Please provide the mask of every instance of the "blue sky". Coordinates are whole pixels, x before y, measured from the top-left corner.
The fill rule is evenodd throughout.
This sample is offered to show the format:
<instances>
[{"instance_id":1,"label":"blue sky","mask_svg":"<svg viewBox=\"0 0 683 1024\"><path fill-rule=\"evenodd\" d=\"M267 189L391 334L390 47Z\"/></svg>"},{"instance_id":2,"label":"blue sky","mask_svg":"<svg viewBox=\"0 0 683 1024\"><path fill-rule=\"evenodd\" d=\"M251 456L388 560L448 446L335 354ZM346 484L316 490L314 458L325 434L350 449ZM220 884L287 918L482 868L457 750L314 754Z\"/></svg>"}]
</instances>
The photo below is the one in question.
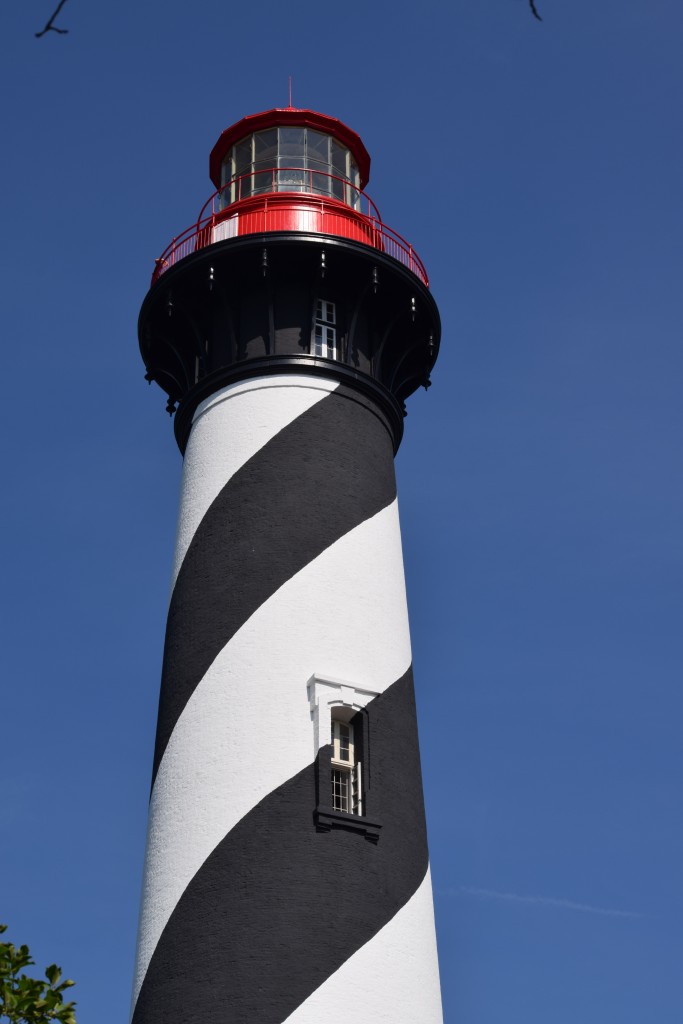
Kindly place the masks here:
<instances>
[{"instance_id":1,"label":"blue sky","mask_svg":"<svg viewBox=\"0 0 683 1024\"><path fill-rule=\"evenodd\" d=\"M76 981L81 1023L120 1024L128 1010L163 636L181 465L161 392L145 385L135 323L156 254L193 219L209 194L208 154L221 129L249 113L287 103L287 75L294 77L294 103L338 116L361 134L373 158L369 191L388 223L412 242L427 264L444 325L433 389L411 399L404 443L397 459L446 1024L680 1024L683 1014L681 675L681 272L683 235L680 42L683 16L679 0L537 0L544 23L534 21L524 0L346 6L153 2L102 5L69 0L59 19L70 35L33 38L52 9L49 0L5 4L2 39L4 262L2 715L3 796L0 817L0 917L43 964L56 959Z\"/></svg>"}]
</instances>

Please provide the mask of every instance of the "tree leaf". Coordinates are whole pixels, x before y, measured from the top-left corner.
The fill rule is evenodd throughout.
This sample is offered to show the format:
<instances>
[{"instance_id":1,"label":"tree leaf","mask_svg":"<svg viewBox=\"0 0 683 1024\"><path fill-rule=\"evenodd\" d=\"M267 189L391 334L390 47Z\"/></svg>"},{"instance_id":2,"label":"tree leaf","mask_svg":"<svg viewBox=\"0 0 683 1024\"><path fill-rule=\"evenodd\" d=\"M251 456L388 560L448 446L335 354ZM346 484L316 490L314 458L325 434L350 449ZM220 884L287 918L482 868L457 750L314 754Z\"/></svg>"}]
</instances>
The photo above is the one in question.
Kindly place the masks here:
<instances>
[{"instance_id":1,"label":"tree leaf","mask_svg":"<svg viewBox=\"0 0 683 1024\"><path fill-rule=\"evenodd\" d=\"M61 977L61 970L56 964L52 964L46 968L45 974L49 981L52 986L56 985Z\"/></svg>"}]
</instances>

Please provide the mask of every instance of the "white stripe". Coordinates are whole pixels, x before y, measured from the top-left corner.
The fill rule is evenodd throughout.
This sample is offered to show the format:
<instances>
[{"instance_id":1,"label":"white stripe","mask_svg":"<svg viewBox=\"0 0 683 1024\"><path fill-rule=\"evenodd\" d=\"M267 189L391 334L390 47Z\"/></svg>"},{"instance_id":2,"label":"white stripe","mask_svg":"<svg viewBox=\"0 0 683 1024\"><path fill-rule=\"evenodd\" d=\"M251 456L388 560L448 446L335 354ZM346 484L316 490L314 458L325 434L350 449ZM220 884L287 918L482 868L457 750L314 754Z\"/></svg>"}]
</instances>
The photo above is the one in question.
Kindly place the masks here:
<instances>
[{"instance_id":1,"label":"white stripe","mask_svg":"<svg viewBox=\"0 0 683 1024\"><path fill-rule=\"evenodd\" d=\"M315 672L380 692L408 671L411 658L397 501L342 537L288 581L257 610L222 650L189 700L171 736L158 771L151 800L134 995L135 1001L157 942L182 893L210 853L242 817L264 797L312 762L313 730L306 683Z\"/></svg>"},{"instance_id":2,"label":"white stripe","mask_svg":"<svg viewBox=\"0 0 683 1024\"><path fill-rule=\"evenodd\" d=\"M297 375L284 377L280 375L243 381L225 388L205 400L196 410L183 464L179 517L172 574L173 587L192 538L209 507L230 478L269 441L286 426L339 386L334 381Z\"/></svg>"},{"instance_id":3,"label":"white stripe","mask_svg":"<svg viewBox=\"0 0 683 1024\"><path fill-rule=\"evenodd\" d=\"M355 1024L443 1024L430 872L428 868L425 878L413 896L375 936L355 953L287 1018L282 1024L320 1024L324 1020L346 1017ZM353 899L353 893L342 893L340 897L340 907L345 899ZM320 910L327 914L334 913L334 908L328 905Z\"/></svg>"}]
</instances>

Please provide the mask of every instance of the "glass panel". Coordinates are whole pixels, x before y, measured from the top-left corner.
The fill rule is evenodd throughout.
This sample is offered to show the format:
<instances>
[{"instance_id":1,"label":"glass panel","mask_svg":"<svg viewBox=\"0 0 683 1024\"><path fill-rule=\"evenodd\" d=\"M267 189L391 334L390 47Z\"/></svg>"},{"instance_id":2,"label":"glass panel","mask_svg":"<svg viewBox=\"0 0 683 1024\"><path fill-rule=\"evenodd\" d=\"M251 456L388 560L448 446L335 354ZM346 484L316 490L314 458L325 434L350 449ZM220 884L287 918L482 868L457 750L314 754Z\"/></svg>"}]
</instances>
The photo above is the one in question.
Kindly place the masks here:
<instances>
[{"instance_id":1,"label":"glass panel","mask_svg":"<svg viewBox=\"0 0 683 1024\"><path fill-rule=\"evenodd\" d=\"M289 168L277 171L278 191L288 191L299 192L308 191L306 185L307 173L303 170L293 170Z\"/></svg>"},{"instance_id":2,"label":"glass panel","mask_svg":"<svg viewBox=\"0 0 683 1024\"><path fill-rule=\"evenodd\" d=\"M359 186L360 180L360 176L358 168L353 158L349 154L349 176L352 186L347 186L347 203L355 209L360 209L360 191Z\"/></svg>"},{"instance_id":3,"label":"glass panel","mask_svg":"<svg viewBox=\"0 0 683 1024\"><path fill-rule=\"evenodd\" d=\"M241 177L241 176L250 174L252 161L252 135L236 144L233 148L232 153L234 164L234 177L241 180L235 180L234 195L234 199L237 200L243 198L251 193L251 177Z\"/></svg>"},{"instance_id":4,"label":"glass panel","mask_svg":"<svg viewBox=\"0 0 683 1024\"><path fill-rule=\"evenodd\" d=\"M283 169L278 172L278 191L291 191L300 192L305 191L306 176L303 171L298 171L294 168L304 168L305 144L305 128L279 128L278 133L279 138L278 155L278 166Z\"/></svg>"},{"instance_id":5,"label":"glass panel","mask_svg":"<svg viewBox=\"0 0 683 1024\"><path fill-rule=\"evenodd\" d=\"M332 180L329 176L332 170L330 162L330 150L331 138L325 134L308 129L307 134L306 166L310 168L315 172L311 176L310 186L315 195L333 195L333 187Z\"/></svg>"},{"instance_id":6,"label":"glass panel","mask_svg":"<svg viewBox=\"0 0 683 1024\"><path fill-rule=\"evenodd\" d=\"M254 161L264 167L275 167L277 162L278 141L276 128L255 133L254 138Z\"/></svg>"},{"instance_id":7,"label":"glass panel","mask_svg":"<svg viewBox=\"0 0 683 1024\"><path fill-rule=\"evenodd\" d=\"M349 773L343 769L333 769L331 774L332 788L332 803L334 809L349 813Z\"/></svg>"},{"instance_id":8,"label":"glass panel","mask_svg":"<svg viewBox=\"0 0 683 1024\"><path fill-rule=\"evenodd\" d=\"M346 161L347 149L332 139L331 144L331 163L333 173L346 178Z\"/></svg>"},{"instance_id":9,"label":"glass panel","mask_svg":"<svg viewBox=\"0 0 683 1024\"><path fill-rule=\"evenodd\" d=\"M307 166L316 169L327 172L330 170L329 148L330 136L308 129L307 132Z\"/></svg>"},{"instance_id":10,"label":"glass panel","mask_svg":"<svg viewBox=\"0 0 683 1024\"><path fill-rule=\"evenodd\" d=\"M268 192L274 191L274 174L269 164L268 170L258 172L260 164L254 164L255 171L253 181L253 194Z\"/></svg>"},{"instance_id":11,"label":"glass panel","mask_svg":"<svg viewBox=\"0 0 683 1024\"><path fill-rule=\"evenodd\" d=\"M314 349L313 354L320 357L322 354L323 341L322 336L322 327L320 324L316 324L314 335ZM335 746L336 744L336 736L335 738Z\"/></svg>"},{"instance_id":12,"label":"glass panel","mask_svg":"<svg viewBox=\"0 0 683 1024\"><path fill-rule=\"evenodd\" d=\"M221 166L221 189L218 201L218 208L223 209L233 200L230 187L225 187L231 181L232 175L232 160L230 155L223 162Z\"/></svg>"},{"instance_id":13,"label":"glass panel","mask_svg":"<svg viewBox=\"0 0 683 1024\"><path fill-rule=\"evenodd\" d=\"M345 761L349 761L349 727L340 723L339 729L340 733L340 752L339 759ZM327 335L327 339L328 345L330 340L329 333L329 328L326 333Z\"/></svg>"},{"instance_id":14,"label":"glass panel","mask_svg":"<svg viewBox=\"0 0 683 1024\"><path fill-rule=\"evenodd\" d=\"M247 139L243 140L235 145L234 149L235 175L238 176L251 170L252 154L252 136Z\"/></svg>"},{"instance_id":15,"label":"glass panel","mask_svg":"<svg viewBox=\"0 0 683 1024\"><path fill-rule=\"evenodd\" d=\"M314 194L319 195L332 195L332 179L326 174L312 172L310 176L311 178L311 187Z\"/></svg>"},{"instance_id":16,"label":"glass panel","mask_svg":"<svg viewBox=\"0 0 683 1024\"><path fill-rule=\"evenodd\" d=\"M284 167L304 167L305 143L305 129L301 128L279 128L279 166Z\"/></svg>"},{"instance_id":17,"label":"glass panel","mask_svg":"<svg viewBox=\"0 0 683 1024\"><path fill-rule=\"evenodd\" d=\"M251 195L252 189L252 176L248 173L235 179L234 185L235 197L236 201L242 199Z\"/></svg>"}]
</instances>

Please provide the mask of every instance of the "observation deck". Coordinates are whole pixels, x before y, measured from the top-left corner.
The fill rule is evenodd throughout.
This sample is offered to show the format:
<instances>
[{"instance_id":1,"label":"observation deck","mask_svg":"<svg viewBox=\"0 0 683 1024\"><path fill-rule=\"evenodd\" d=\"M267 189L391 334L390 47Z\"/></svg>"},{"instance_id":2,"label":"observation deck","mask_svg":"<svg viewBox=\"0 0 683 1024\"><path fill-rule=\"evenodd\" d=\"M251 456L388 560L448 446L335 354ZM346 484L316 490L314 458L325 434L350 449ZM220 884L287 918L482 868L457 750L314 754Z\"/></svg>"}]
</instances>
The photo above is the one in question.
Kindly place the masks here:
<instances>
[{"instance_id":1,"label":"observation deck","mask_svg":"<svg viewBox=\"0 0 683 1024\"><path fill-rule=\"evenodd\" d=\"M346 179L326 172L291 167L272 167L258 171L259 180L270 179L255 192L251 173L233 178L212 195L201 210L196 222L172 240L155 263L152 284L180 260L210 245L232 238L253 234L285 231L336 236L366 244L392 257L409 269L428 288L429 280L424 264L410 243L383 222L378 210L368 195ZM350 202L334 198L335 190L348 195ZM296 178L295 182L287 181L284 176Z\"/></svg>"}]
</instances>

